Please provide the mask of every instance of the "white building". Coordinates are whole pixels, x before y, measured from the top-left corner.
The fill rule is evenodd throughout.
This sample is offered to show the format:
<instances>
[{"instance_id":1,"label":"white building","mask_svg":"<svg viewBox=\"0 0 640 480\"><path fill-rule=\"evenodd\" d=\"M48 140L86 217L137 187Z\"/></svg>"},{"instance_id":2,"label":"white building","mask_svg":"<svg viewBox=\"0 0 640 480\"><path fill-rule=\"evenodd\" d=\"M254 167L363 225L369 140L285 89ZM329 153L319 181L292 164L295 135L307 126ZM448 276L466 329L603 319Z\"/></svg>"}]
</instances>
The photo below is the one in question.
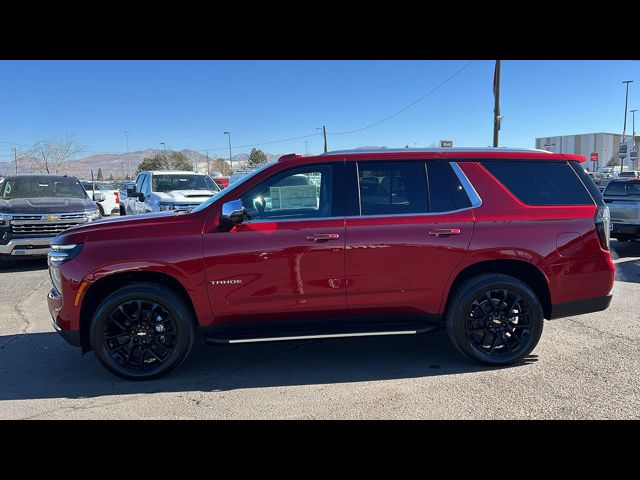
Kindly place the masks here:
<instances>
[{"instance_id":1,"label":"white building","mask_svg":"<svg viewBox=\"0 0 640 480\"><path fill-rule=\"evenodd\" d=\"M592 133L590 134L583 134L536 138L536 148L550 151L558 153L571 153L586 156L587 160L584 166L590 170L597 170L602 167L606 166L611 159L619 160L619 151L622 140L622 134L606 133ZM598 163L594 165L590 160L590 155L593 151L598 153ZM630 161L627 155L624 164L625 170L629 169ZM628 143L633 139L630 131L626 138ZM636 145L640 145L640 137L636 135ZM634 169L637 170L637 161Z\"/></svg>"}]
</instances>

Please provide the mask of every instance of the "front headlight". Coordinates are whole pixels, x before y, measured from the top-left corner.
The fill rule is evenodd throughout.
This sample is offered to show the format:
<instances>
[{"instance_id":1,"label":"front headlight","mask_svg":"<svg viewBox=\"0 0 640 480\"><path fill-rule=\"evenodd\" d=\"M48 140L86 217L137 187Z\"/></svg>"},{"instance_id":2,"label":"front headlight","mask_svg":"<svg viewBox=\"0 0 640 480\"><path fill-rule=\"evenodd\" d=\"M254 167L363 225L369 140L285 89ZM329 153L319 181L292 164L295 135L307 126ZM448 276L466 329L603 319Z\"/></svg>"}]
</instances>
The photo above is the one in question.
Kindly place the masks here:
<instances>
[{"instance_id":1,"label":"front headlight","mask_svg":"<svg viewBox=\"0 0 640 480\"><path fill-rule=\"evenodd\" d=\"M87 219L87 221L92 221L96 220L100 218L100 213L98 209L93 210L85 210L85 216Z\"/></svg>"},{"instance_id":2,"label":"front headlight","mask_svg":"<svg viewBox=\"0 0 640 480\"><path fill-rule=\"evenodd\" d=\"M173 210L174 210L175 206L175 204L170 202L161 202L160 201L159 206L160 211Z\"/></svg>"},{"instance_id":3,"label":"front headlight","mask_svg":"<svg viewBox=\"0 0 640 480\"><path fill-rule=\"evenodd\" d=\"M62 284L59 269L60 265L70 260L78 255L82 248L83 244L78 244L56 245L51 245L48 255L48 262L50 277L55 289L62 295Z\"/></svg>"}]
</instances>

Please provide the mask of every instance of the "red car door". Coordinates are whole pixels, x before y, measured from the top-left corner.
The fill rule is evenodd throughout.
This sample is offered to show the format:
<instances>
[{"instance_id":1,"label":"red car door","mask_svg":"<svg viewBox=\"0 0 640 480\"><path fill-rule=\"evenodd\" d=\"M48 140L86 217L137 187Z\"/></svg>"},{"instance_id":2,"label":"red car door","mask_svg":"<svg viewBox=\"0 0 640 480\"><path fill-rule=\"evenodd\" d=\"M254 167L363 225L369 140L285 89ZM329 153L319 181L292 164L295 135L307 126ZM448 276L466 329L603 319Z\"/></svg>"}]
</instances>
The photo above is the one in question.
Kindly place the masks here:
<instances>
[{"instance_id":1,"label":"red car door","mask_svg":"<svg viewBox=\"0 0 640 480\"><path fill-rule=\"evenodd\" d=\"M238 194L249 218L229 231L205 234L203 247L208 292L216 324L266 320L307 319L343 314L346 308L344 259L345 243L344 193L344 163L340 162L295 167L276 173L247 192Z\"/></svg>"},{"instance_id":2,"label":"red car door","mask_svg":"<svg viewBox=\"0 0 640 480\"><path fill-rule=\"evenodd\" d=\"M435 161L380 161L358 162L357 172L360 215L347 217L346 268L348 312L352 315L419 315L439 313L444 288L453 270L462 260L469 246L474 226L472 202L456 174L457 166L451 167L447 162Z\"/></svg>"}]
</instances>

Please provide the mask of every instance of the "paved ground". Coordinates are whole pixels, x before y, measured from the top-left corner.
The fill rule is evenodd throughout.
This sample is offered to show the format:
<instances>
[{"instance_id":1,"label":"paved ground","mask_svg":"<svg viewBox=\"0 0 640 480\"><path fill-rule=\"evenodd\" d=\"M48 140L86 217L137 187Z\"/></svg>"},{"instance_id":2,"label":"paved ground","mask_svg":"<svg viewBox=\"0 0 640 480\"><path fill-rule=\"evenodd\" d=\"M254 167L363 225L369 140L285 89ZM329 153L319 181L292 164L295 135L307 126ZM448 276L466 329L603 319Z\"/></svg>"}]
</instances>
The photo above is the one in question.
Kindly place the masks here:
<instances>
[{"instance_id":1,"label":"paved ground","mask_svg":"<svg viewBox=\"0 0 640 480\"><path fill-rule=\"evenodd\" d=\"M121 380L102 369L92 353L81 356L78 349L68 346L51 328L45 297L50 285L45 262L30 262L0 274L0 418L209 418L213 419L296 418L394 419L398 418L475 419L552 418L561 419L592 418L607 419L640 418L640 262L640 243L613 243L618 271L613 304L606 312L547 322L540 344L525 364L508 368L485 368L468 363L452 348L444 332L408 337L381 337L249 345L197 346L187 363L169 377L152 382L136 383Z\"/></svg>"}]
</instances>

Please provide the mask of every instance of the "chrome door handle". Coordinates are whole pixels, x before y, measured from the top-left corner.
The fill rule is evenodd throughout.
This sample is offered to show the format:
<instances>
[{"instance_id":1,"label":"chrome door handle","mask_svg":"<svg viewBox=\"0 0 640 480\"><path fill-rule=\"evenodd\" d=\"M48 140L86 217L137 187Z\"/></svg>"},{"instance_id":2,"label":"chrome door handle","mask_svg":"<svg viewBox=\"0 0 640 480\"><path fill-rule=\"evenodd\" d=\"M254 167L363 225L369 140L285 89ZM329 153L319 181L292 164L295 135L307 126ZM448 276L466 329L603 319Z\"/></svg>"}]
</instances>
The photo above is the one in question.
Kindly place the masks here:
<instances>
[{"instance_id":1,"label":"chrome door handle","mask_svg":"<svg viewBox=\"0 0 640 480\"><path fill-rule=\"evenodd\" d=\"M307 236L307 240L312 241L319 241L336 240L340 238L340 234L334 233L327 234L321 233L323 234L317 234L309 235Z\"/></svg>"},{"instance_id":2,"label":"chrome door handle","mask_svg":"<svg viewBox=\"0 0 640 480\"><path fill-rule=\"evenodd\" d=\"M448 229L436 229L428 231L429 235L438 236L442 236L457 235L461 233L461 229L457 228L452 228Z\"/></svg>"}]
</instances>

